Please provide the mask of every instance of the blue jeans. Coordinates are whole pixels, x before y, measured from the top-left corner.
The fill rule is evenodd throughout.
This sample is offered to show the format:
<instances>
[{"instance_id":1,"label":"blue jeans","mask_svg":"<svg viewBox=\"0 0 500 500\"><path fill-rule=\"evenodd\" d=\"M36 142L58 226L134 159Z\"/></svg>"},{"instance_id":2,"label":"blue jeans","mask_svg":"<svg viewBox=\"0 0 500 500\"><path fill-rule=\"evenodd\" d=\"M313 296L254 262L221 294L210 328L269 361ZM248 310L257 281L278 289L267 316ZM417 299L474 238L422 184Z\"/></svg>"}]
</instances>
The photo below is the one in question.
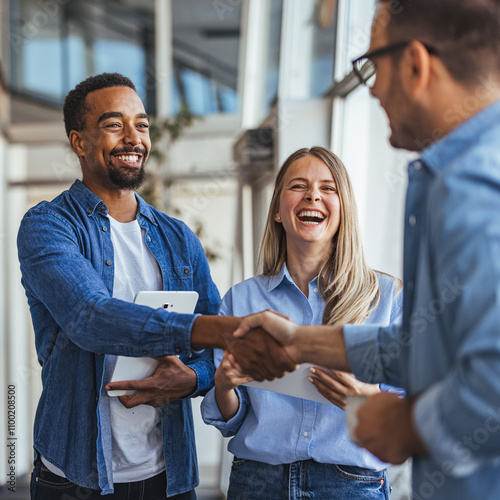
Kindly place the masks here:
<instances>
[{"instance_id":1,"label":"blue jeans","mask_svg":"<svg viewBox=\"0 0 500 500\"><path fill-rule=\"evenodd\" d=\"M300 461L289 464L277 465L271 465L249 460L243 460L235 458L232 467L228 492L227 500L348 500L361 499L386 500L390 499L390 490L386 470L376 472L368 469L352 466L318 463L312 460Z\"/></svg>"},{"instance_id":2,"label":"blue jeans","mask_svg":"<svg viewBox=\"0 0 500 500\"><path fill-rule=\"evenodd\" d=\"M167 481L165 471L147 480L127 483L115 483L114 488L115 492L109 495L101 496L99 491L93 490L79 486L47 470L39 461L36 465L32 474L31 487L31 500L97 500L110 499L117 500L166 500L166 493ZM169 498L171 499L180 500L196 500L195 490Z\"/></svg>"}]
</instances>

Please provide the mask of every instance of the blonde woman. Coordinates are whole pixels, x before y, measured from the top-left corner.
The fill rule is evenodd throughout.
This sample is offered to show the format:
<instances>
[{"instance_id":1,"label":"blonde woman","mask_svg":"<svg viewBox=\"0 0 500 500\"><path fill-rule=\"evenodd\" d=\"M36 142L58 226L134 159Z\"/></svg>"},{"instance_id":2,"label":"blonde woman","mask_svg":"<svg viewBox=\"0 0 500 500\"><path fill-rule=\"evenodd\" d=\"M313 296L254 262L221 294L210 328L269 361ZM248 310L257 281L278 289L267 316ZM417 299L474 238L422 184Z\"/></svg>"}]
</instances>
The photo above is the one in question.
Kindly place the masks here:
<instances>
[{"instance_id":1,"label":"blonde woman","mask_svg":"<svg viewBox=\"0 0 500 500\"><path fill-rule=\"evenodd\" d=\"M294 152L284 163L277 176L260 253L264 273L231 288L221 303L220 314L242 316L269 308L280 312L298 324L391 323L400 316L402 303L399 280L375 271L366 265L359 235L356 206L350 181L344 165L334 154L325 148L314 147ZM234 456L227 499L265 499L274 500L294 498L321 499L390 498L385 465L349 440L344 415L346 393L351 392L369 395L381 391L380 386L361 383L350 373L324 371L314 367L311 379L319 391L334 404L330 405L240 386L250 380L229 363L226 353L215 352L216 364L220 363L215 375L215 385L202 402L202 414L206 423L216 426L225 437L232 436L228 448Z\"/></svg>"}]
</instances>

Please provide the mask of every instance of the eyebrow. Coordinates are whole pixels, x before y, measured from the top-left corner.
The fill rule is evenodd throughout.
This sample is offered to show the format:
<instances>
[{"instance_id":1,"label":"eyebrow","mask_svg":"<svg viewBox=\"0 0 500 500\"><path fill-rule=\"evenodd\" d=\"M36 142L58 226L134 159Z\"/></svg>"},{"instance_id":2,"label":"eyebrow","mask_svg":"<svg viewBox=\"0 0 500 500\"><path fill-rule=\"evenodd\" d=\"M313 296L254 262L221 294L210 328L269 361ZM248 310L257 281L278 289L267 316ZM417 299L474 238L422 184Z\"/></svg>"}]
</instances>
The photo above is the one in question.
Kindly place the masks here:
<instances>
[{"instance_id":1,"label":"eyebrow","mask_svg":"<svg viewBox=\"0 0 500 500\"><path fill-rule=\"evenodd\" d=\"M289 184L293 182L300 181L304 182L308 182L308 179L299 177L295 178L294 178L289 181ZM335 184L335 181L332 179L324 179L326 180L321 180L318 182L325 183L331 183Z\"/></svg>"},{"instance_id":2,"label":"eyebrow","mask_svg":"<svg viewBox=\"0 0 500 500\"><path fill-rule=\"evenodd\" d=\"M124 117L123 113L119 112L106 112L101 115L98 120L98 124L105 120L111 118L122 118ZM150 122L150 119L147 113L140 113L135 116L136 119L146 119Z\"/></svg>"}]
</instances>

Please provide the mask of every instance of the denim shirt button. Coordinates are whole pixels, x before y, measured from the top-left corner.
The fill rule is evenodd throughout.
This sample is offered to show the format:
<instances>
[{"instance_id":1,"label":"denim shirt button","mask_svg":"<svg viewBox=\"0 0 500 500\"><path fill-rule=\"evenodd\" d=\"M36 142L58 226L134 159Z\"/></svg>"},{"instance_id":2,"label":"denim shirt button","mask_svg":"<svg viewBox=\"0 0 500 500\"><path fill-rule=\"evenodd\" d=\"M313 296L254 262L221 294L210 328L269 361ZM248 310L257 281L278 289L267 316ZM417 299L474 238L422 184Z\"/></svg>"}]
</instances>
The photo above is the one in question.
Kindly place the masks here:
<instances>
[{"instance_id":1,"label":"denim shirt button","mask_svg":"<svg viewBox=\"0 0 500 500\"><path fill-rule=\"evenodd\" d=\"M142 353L143 355L147 355L148 354L148 350L143 350Z\"/></svg>"},{"instance_id":2,"label":"denim shirt button","mask_svg":"<svg viewBox=\"0 0 500 500\"><path fill-rule=\"evenodd\" d=\"M184 270L184 274L189 274L189 269L185 268Z\"/></svg>"},{"instance_id":3,"label":"denim shirt button","mask_svg":"<svg viewBox=\"0 0 500 500\"><path fill-rule=\"evenodd\" d=\"M106 232L107 231L107 227L105 226L103 226L102 229L103 232Z\"/></svg>"},{"instance_id":4,"label":"denim shirt button","mask_svg":"<svg viewBox=\"0 0 500 500\"><path fill-rule=\"evenodd\" d=\"M112 265L112 261L111 260L107 260L106 263L107 266L111 266Z\"/></svg>"},{"instance_id":5,"label":"denim shirt button","mask_svg":"<svg viewBox=\"0 0 500 500\"><path fill-rule=\"evenodd\" d=\"M87 211L87 215L89 215L89 217L92 213L92 209L88 209Z\"/></svg>"},{"instance_id":6,"label":"denim shirt button","mask_svg":"<svg viewBox=\"0 0 500 500\"><path fill-rule=\"evenodd\" d=\"M105 211L106 210L106 206L105 205L101 205L100 208L101 211Z\"/></svg>"},{"instance_id":7,"label":"denim shirt button","mask_svg":"<svg viewBox=\"0 0 500 500\"><path fill-rule=\"evenodd\" d=\"M176 354L179 354L181 351L180 347L176 346L175 345L175 349L174 349Z\"/></svg>"}]
</instances>

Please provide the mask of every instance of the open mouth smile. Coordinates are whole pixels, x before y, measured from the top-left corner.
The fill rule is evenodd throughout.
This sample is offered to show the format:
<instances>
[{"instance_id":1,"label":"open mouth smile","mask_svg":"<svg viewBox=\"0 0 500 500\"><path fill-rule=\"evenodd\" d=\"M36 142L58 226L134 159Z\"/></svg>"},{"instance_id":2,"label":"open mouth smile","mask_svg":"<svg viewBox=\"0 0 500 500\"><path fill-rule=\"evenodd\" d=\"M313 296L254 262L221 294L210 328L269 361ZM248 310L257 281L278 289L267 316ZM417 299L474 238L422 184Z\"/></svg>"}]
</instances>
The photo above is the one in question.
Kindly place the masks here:
<instances>
[{"instance_id":1,"label":"open mouth smile","mask_svg":"<svg viewBox=\"0 0 500 500\"><path fill-rule=\"evenodd\" d=\"M322 223L327 217L321 212L316 210L302 210L297 213L297 217L303 224L310 225L318 225Z\"/></svg>"},{"instance_id":2,"label":"open mouth smile","mask_svg":"<svg viewBox=\"0 0 500 500\"><path fill-rule=\"evenodd\" d=\"M140 167L142 162L143 156L142 154L134 153L123 153L119 154L113 155L113 158L117 159L122 165L129 167Z\"/></svg>"}]
</instances>

